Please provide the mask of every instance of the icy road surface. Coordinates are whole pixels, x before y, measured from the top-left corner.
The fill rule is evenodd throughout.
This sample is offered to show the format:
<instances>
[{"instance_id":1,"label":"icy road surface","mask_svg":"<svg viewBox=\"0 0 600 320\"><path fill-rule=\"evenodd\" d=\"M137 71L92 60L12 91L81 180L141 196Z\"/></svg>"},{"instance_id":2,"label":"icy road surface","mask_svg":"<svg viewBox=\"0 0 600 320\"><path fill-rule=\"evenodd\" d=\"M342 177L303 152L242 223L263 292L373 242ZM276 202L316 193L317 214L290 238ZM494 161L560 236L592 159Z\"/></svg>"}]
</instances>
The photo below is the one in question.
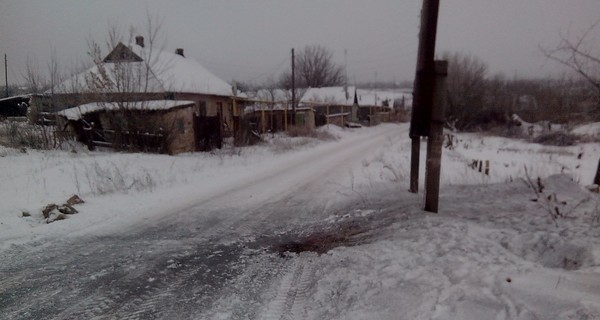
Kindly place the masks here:
<instances>
[{"instance_id":1,"label":"icy road surface","mask_svg":"<svg viewBox=\"0 0 600 320\"><path fill-rule=\"evenodd\" d=\"M354 166L359 166L368 155L391 138L406 134L406 126L381 126L353 138L302 153L298 157L262 171L253 172L227 184L215 183L215 188L200 195L194 205L177 211L159 215L133 226L125 226L100 235L54 238L37 247L17 246L5 251L0 270L0 319L193 319L218 317L224 307L228 315L241 318L272 317L277 318L290 313L294 305L294 294L311 273L284 253L294 236L287 233L299 235L301 226L313 225L318 230L318 223L335 212L360 202L361 193L353 193L347 182ZM288 289L271 290L272 281L283 277ZM285 295L265 311L265 297ZM237 296L241 301L227 301L228 296ZM162 199L168 204L172 199Z\"/></svg>"},{"instance_id":2,"label":"icy road surface","mask_svg":"<svg viewBox=\"0 0 600 320\"><path fill-rule=\"evenodd\" d=\"M421 212L422 196L407 193L410 141L407 136L408 124L386 124L375 127L353 130L329 129L340 134L340 140L294 145L298 140L280 137L263 146L173 157L135 154L46 152L0 149L0 181L0 207L0 319L402 319L411 320L474 319L600 319L600 196L583 188L596 171L599 143L583 143L568 147L550 147L519 140L464 133L454 135L455 147L443 149L442 184L439 215ZM78 215L47 225L40 221L39 207L70 195L75 186L86 201ZM97 185L85 182L105 182L104 172L127 176L126 185L146 177L157 183L146 190L116 190L104 195L94 191ZM473 160L490 160L491 170L488 176L472 166ZM20 210L30 210L32 217L19 217ZM534 187L525 182L528 174Z\"/></svg>"}]
</instances>

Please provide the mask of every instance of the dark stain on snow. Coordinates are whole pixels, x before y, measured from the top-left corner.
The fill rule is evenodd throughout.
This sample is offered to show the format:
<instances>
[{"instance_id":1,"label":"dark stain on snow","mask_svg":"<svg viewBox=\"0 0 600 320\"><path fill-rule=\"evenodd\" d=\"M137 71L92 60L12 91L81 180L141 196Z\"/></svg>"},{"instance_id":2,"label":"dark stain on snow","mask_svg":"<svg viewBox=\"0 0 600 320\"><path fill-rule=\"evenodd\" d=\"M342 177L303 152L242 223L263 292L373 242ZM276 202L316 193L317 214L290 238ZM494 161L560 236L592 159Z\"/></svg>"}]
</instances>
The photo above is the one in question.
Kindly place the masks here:
<instances>
[{"instance_id":1,"label":"dark stain on snow","mask_svg":"<svg viewBox=\"0 0 600 320\"><path fill-rule=\"evenodd\" d=\"M313 252L319 254L326 253L335 248L354 246L370 242L371 237L370 232L373 226L362 219L360 220L353 220L334 225L324 228L312 228L301 231L292 231L269 237L264 237L257 240L257 245L284 256L291 253Z\"/></svg>"}]
</instances>

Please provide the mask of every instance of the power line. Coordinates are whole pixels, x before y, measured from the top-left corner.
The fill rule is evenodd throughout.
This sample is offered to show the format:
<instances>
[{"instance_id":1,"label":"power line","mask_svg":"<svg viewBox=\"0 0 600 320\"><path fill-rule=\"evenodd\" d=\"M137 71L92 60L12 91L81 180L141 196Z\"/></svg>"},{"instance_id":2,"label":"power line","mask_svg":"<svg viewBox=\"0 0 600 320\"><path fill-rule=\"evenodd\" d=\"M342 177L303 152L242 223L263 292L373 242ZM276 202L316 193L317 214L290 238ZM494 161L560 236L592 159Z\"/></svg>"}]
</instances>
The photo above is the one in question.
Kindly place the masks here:
<instances>
[{"instance_id":1,"label":"power line","mask_svg":"<svg viewBox=\"0 0 600 320\"><path fill-rule=\"evenodd\" d=\"M206 63L206 65L213 66L216 68L228 67L231 70L240 68L251 69L255 70L260 69L264 70L264 68L257 67L256 65L246 65L233 63L223 62L219 62L209 59L204 59L203 57L202 61ZM271 68L267 68L267 70L252 78L248 81L254 81L262 77L269 76L273 75L281 69L288 60L288 58L286 57L280 60L275 67Z\"/></svg>"},{"instance_id":2,"label":"power line","mask_svg":"<svg viewBox=\"0 0 600 320\"><path fill-rule=\"evenodd\" d=\"M258 75L258 76L252 78L248 81L254 81L264 76L270 76L274 75L277 71L281 69L283 65L287 62L288 58L286 57L287 58L283 58L277 66L269 71L263 73Z\"/></svg>"}]
</instances>

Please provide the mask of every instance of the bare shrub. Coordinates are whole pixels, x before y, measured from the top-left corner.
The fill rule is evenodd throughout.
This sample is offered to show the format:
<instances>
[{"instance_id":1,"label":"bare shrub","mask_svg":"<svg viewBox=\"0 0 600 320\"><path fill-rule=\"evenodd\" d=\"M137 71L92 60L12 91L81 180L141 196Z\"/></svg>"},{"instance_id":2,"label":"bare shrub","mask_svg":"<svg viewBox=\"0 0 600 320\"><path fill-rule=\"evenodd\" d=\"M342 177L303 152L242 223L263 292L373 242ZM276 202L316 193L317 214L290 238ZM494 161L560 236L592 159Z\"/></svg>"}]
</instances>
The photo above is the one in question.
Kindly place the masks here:
<instances>
[{"instance_id":1,"label":"bare shrub","mask_svg":"<svg viewBox=\"0 0 600 320\"><path fill-rule=\"evenodd\" d=\"M314 140L307 138L298 137L292 138L288 137L286 138L278 138L273 140L271 144L271 148L274 153L285 153L308 145L315 142Z\"/></svg>"},{"instance_id":2,"label":"bare shrub","mask_svg":"<svg viewBox=\"0 0 600 320\"><path fill-rule=\"evenodd\" d=\"M307 137L314 138L320 140L333 140L336 138L328 132L324 131L320 131L306 127L290 126L286 132L287 135L291 137Z\"/></svg>"},{"instance_id":3,"label":"bare shrub","mask_svg":"<svg viewBox=\"0 0 600 320\"><path fill-rule=\"evenodd\" d=\"M95 161L90 167L85 166L84 171L85 180L89 187L90 191L94 194L108 194L116 192L126 192L130 190L141 191L152 191L156 185L155 179L146 169L141 172L128 172L121 169L117 164L110 162L106 165L102 165ZM79 185L79 178L77 173L75 173L76 184Z\"/></svg>"},{"instance_id":4,"label":"bare shrub","mask_svg":"<svg viewBox=\"0 0 600 320\"><path fill-rule=\"evenodd\" d=\"M507 125L503 125L494 127L489 130L489 133L492 135L509 138L514 139L524 139L528 137L525 133L520 126L515 126L510 123Z\"/></svg>"},{"instance_id":5,"label":"bare shrub","mask_svg":"<svg viewBox=\"0 0 600 320\"><path fill-rule=\"evenodd\" d=\"M579 142L584 143L600 143L600 135L592 136L587 135L583 135L583 136L580 135L576 137L578 138Z\"/></svg>"},{"instance_id":6,"label":"bare shrub","mask_svg":"<svg viewBox=\"0 0 600 320\"><path fill-rule=\"evenodd\" d=\"M53 148L55 144L54 133L54 127L41 125L18 122L3 122L0 128L0 134L3 138L0 141L4 141L9 147L18 148L27 148L47 150Z\"/></svg>"},{"instance_id":7,"label":"bare shrub","mask_svg":"<svg viewBox=\"0 0 600 320\"><path fill-rule=\"evenodd\" d=\"M543 145L562 146L571 146L577 144L577 136L569 133L557 131L550 133L541 135L533 139L533 142L538 143Z\"/></svg>"}]
</instances>

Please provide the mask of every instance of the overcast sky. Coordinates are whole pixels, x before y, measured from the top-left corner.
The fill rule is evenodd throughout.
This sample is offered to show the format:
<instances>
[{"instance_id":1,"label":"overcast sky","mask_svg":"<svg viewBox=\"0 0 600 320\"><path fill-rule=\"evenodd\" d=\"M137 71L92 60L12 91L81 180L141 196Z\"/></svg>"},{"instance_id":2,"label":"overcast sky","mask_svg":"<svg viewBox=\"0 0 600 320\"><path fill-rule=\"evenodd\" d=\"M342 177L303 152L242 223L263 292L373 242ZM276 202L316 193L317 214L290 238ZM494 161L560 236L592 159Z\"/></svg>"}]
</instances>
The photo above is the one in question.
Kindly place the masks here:
<instances>
[{"instance_id":1,"label":"overcast sky","mask_svg":"<svg viewBox=\"0 0 600 320\"><path fill-rule=\"evenodd\" d=\"M227 81L235 80L263 82L270 76L275 77L289 66L291 47L299 49L306 45L320 44L332 49L337 63L346 63L349 81L372 81L413 80L416 61L421 0L171 0L163 1L123 0L80 1L64 0L0 0L0 54L7 54L9 83L22 82L27 58L35 60L44 68L54 49L64 70L72 70L83 62L89 64L87 38L103 43L109 25L119 25L127 35L131 26L143 30L148 11L162 21L163 46L169 51L182 46L187 57L194 57L214 73ZM600 19L600 0L441 0L437 53L449 50L470 53L489 64L490 73L501 73L510 77L542 77L560 72L555 64L545 59L537 47L557 45L560 33L575 36Z\"/></svg>"}]
</instances>

